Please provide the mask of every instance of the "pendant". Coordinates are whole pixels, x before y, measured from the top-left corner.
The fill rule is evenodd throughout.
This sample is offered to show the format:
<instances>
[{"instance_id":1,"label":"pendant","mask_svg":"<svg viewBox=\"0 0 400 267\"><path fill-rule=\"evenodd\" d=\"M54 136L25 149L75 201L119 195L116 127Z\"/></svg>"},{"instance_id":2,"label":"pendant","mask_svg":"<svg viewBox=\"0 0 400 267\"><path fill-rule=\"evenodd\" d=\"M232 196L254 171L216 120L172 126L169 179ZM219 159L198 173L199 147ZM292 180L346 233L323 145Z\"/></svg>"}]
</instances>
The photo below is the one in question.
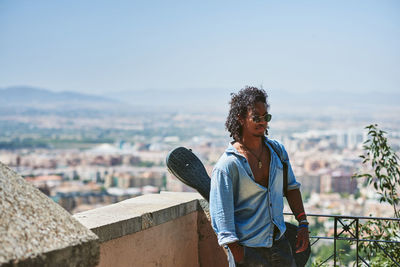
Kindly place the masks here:
<instances>
[{"instance_id":1,"label":"pendant","mask_svg":"<svg viewBox=\"0 0 400 267\"><path fill-rule=\"evenodd\" d=\"M261 169L262 168L262 164L260 160L258 163L258 167Z\"/></svg>"}]
</instances>

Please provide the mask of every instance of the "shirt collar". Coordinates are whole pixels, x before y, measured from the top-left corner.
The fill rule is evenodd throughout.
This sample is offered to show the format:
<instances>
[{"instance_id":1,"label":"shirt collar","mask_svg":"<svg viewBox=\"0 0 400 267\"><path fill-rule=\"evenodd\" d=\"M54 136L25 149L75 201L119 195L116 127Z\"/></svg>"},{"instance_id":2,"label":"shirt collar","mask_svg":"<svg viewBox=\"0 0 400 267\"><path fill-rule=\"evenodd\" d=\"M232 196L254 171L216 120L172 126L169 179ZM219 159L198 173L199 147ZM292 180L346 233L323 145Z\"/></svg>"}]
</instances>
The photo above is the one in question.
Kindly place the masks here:
<instances>
[{"instance_id":1,"label":"shirt collar","mask_svg":"<svg viewBox=\"0 0 400 267\"><path fill-rule=\"evenodd\" d=\"M239 156L244 157L241 153L239 153L235 147L234 148L233 143L236 141L231 141L228 146L226 150L225 151L226 153L230 153L235 154ZM268 146L268 137L264 136L263 139L265 144Z\"/></svg>"}]
</instances>

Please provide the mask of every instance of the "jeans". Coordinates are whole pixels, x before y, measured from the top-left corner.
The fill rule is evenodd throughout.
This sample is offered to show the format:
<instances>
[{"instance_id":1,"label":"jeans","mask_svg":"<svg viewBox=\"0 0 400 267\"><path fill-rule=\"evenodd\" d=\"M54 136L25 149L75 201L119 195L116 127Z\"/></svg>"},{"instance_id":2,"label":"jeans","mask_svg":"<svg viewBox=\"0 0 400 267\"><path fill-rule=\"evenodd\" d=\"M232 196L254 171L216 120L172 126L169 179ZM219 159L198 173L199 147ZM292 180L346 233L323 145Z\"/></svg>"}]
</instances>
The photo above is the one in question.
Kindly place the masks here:
<instances>
[{"instance_id":1,"label":"jeans","mask_svg":"<svg viewBox=\"0 0 400 267\"><path fill-rule=\"evenodd\" d=\"M263 247L248 247L244 246L244 259L240 262L236 262L236 267L272 267L295 267L296 265L294 260L289 242L284 235L278 240L273 242L273 246L269 248Z\"/></svg>"}]
</instances>

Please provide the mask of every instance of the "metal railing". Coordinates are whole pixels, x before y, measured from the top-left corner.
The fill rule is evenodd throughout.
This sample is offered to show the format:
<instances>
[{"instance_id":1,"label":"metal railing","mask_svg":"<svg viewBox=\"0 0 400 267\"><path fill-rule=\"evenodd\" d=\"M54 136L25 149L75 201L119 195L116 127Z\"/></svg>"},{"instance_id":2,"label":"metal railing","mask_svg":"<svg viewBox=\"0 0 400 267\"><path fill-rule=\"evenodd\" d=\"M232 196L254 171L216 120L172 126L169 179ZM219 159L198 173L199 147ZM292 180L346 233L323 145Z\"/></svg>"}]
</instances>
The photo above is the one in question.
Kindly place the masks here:
<instances>
[{"instance_id":1,"label":"metal railing","mask_svg":"<svg viewBox=\"0 0 400 267\"><path fill-rule=\"evenodd\" d=\"M359 267L362 261L367 266L371 266L360 254L360 242L374 242L381 251L391 260L393 266L400 266L400 263L395 260L381 244L384 243L398 244L400 246L400 240L385 240L363 239L360 235L360 221L369 221L373 220L384 221L394 221L400 223L400 218L367 217L359 216L334 215L312 214L307 214L308 217L324 217L333 219L333 229L334 233L333 236L310 236L310 245L313 246L320 240L333 240L333 253L327 258L322 261L318 266L322 266L333 258L333 266L337 266L338 261L337 240L345 240L351 243L355 244L356 254L355 264ZM290 213L284 213L284 215L293 215Z\"/></svg>"}]
</instances>

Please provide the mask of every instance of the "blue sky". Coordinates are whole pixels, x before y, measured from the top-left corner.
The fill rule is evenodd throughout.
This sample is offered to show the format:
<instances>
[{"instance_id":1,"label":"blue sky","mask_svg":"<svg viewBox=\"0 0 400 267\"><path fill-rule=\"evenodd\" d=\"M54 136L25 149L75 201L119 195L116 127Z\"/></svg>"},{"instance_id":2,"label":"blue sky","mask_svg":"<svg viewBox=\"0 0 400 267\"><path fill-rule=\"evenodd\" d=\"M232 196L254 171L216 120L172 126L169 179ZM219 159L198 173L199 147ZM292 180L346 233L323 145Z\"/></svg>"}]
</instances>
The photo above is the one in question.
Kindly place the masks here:
<instances>
[{"instance_id":1,"label":"blue sky","mask_svg":"<svg viewBox=\"0 0 400 267\"><path fill-rule=\"evenodd\" d=\"M152 89L165 90L199 90L203 88L240 88L247 84L298 92L324 91L363 92L400 92L400 1L193 1L27 1L1 0L0 5L0 88L17 85L27 85L58 91L76 91L95 94Z\"/></svg>"}]
</instances>

